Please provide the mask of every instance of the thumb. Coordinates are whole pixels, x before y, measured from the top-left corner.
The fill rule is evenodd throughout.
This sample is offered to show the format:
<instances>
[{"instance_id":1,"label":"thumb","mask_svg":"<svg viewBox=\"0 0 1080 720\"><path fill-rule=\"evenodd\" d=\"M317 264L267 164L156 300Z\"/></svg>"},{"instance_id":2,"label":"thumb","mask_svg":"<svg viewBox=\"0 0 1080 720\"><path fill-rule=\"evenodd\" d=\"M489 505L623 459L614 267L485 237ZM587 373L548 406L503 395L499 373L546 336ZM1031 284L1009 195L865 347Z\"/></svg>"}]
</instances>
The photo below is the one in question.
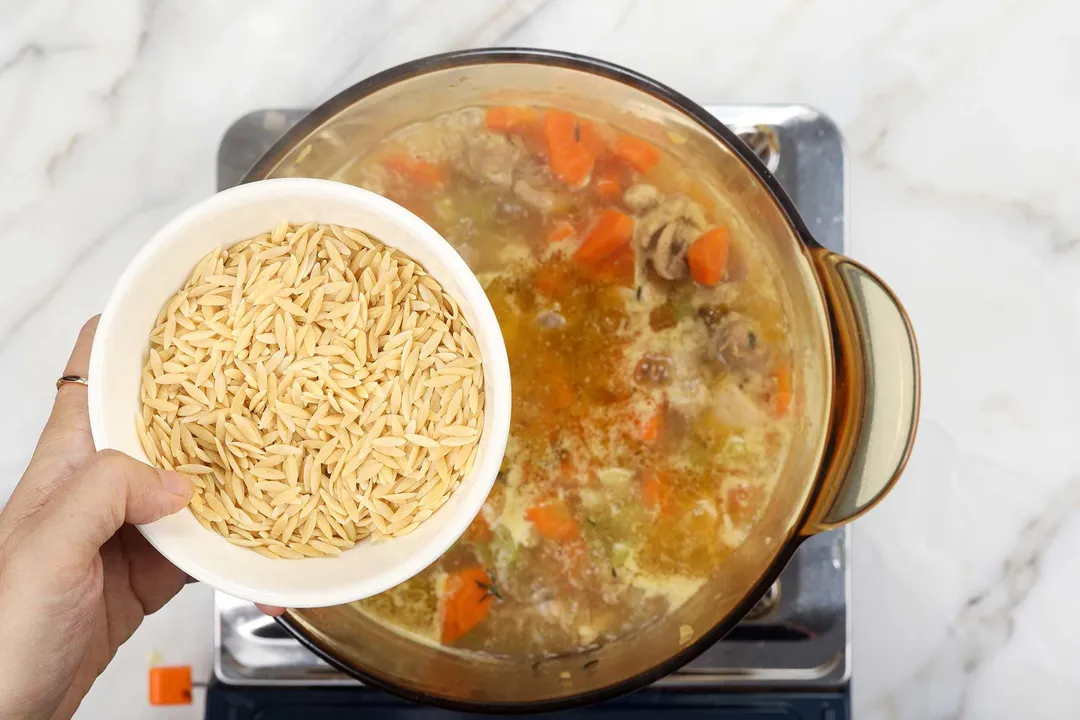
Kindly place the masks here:
<instances>
[{"instance_id":1,"label":"thumb","mask_svg":"<svg viewBox=\"0 0 1080 720\"><path fill-rule=\"evenodd\" d=\"M186 477L178 473L154 468L117 451L105 450L97 453L76 472L53 497L45 507L41 527L43 538L50 538L82 556L92 555L126 523L141 524L152 522L183 509L192 495L193 485Z\"/></svg>"}]
</instances>

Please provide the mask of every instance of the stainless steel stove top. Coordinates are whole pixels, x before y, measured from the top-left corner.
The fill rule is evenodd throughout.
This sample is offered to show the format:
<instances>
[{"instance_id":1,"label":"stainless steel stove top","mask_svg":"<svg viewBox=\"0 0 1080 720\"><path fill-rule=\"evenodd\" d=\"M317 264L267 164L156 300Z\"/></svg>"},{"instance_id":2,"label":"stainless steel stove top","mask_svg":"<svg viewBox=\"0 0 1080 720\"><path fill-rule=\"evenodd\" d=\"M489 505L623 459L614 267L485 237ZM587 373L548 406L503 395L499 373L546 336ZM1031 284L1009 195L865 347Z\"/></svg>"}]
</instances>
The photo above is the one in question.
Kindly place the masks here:
<instances>
[{"instance_id":1,"label":"stainless steel stove top","mask_svg":"<svg viewBox=\"0 0 1080 720\"><path fill-rule=\"evenodd\" d=\"M736 688L830 689L843 687L850 677L850 597L849 534L844 529L810 538L797 552L781 578L735 630L688 665L658 682L656 686L702 690ZM805 106L715 106L707 109L731 127L759 154L794 200L809 228L823 245L838 252L845 246L845 163L843 143L837 127L825 115ZM297 643L277 624L249 604L218 593L216 597L215 640L215 676L225 684L243 686L299 686L348 685L360 687L358 682L335 671ZM224 135L218 154L218 184L221 189L237 184L258 158L288 129L306 114L300 110L263 110L242 117Z\"/></svg>"}]
</instances>

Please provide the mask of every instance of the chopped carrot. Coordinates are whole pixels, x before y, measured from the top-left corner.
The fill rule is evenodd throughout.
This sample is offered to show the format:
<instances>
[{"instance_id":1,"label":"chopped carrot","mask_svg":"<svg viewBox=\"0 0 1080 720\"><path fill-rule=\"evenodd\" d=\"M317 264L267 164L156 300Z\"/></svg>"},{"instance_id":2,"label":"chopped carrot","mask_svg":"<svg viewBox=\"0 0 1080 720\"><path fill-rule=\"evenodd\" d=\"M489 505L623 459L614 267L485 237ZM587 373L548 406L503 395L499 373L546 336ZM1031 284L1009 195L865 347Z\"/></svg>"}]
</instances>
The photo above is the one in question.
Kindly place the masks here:
<instances>
[{"instance_id":1,"label":"chopped carrot","mask_svg":"<svg viewBox=\"0 0 1080 720\"><path fill-rule=\"evenodd\" d=\"M614 255L616 251L628 246L634 229L634 218L613 209L606 209L601 212L597 221L582 244L574 253L575 260L588 265L593 265L610 256Z\"/></svg>"},{"instance_id":2,"label":"chopped carrot","mask_svg":"<svg viewBox=\"0 0 1080 720\"><path fill-rule=\"evenodd\" d=\"M445 582L440 600L440 614L442 621L441 640L445 645L455 642L483 621L489 613L492 595L490 591L491 578L483 568L477 565L459 570L448 575Z\"/></svg>"},{"instance_id":3,"label":"chopped carrot","mask_svg":"<svg viewBox=\"0 0 1080 720\"><path fill-rule=\"evenodd\" d=\"M627 244L613 254L593 265L588 267L588 275L598 281L616 285L631 286L633 282L634 272L634 250Z\"/></svg>"},{"instance_id":4,"label":"chopped carrot","mask_svg":"<svg viewBox=\"0 0 1080 720\"><path fill-rule=\"evenodd\" d=\"M660 151L653 145L637 137L629 135L620 135L616 142L615 151L618 156L638 171L642 173L647 173L658 163L661 157Z\"/></svg>"},{"instance_id":5,"label":"chopped carrot","mask_svg":"<svg viewBox=\"0 0 1080 720\"><path fill-rule=\"evenodd\" d=\"M597 130L593 124L588 121L583 119L579 119L579 130L580 140L583 146L596 158L610 153L607 143Z\"/></svg>"},{"instance_id":6,"label":"chopped carrot","mask_svg":"<svg viewBox=\"0 0 1080 720\"><path fill-rule=\"evenodd\" d=\"M575 229L568 221L558 221L548 235L548 242L552 244L557 243L570 238L575 234Z\"/></svg>"},{"instance_id":7,"label":"chopped carrot","mask_svg":"<svg viewBox=\"0 0 1080 720\"><path fill-rule=\"evenodd\" d=\"M403 154L387 156L381 160L382 164L416 186L428 190L434 190L440 188L444 182L440 169L433 164L411 158Z\"/></svg>"},{"instance_id":8,"label":"chopped carrot","mask_svg":"<svg viewBox=\"0 0 1080 720\"><path fill-rule=\"evenodd\" d=\"M662 515L669 515L673 507L673 497L666 478L661 472L654 470L647 470L644 476L642 484L642 494L647 506L658 511Z\"/></svg>"},{"instance_id":9,"label":"chopped carrot","mask_svg":"<svg viewBox=\"0 0 1080 720\"><path fill-rule=\"evenodd\" d=\"M688 252L688 259L691 275L697 283L707 286L715 286L722 280L727 263L729 252L728 232L724 226L706 231L692 243Z\"/></svg>"},{"instance_id":10,"label":"chopped carrot","mask_svg":"<svg viewBox=\"0 0 1080 720\"><path fill-rule=\"evenodd\" d=\"M554 498L527 509L525 514L526 518L534 525L541 536L548 539L566 543L579 537L579 528L562 499Z\"/></svg>"},{"instance_id":11,"label":"chopped carrot","mask_svg":"<svg viewBox=\"0 0 1080 720\"><path fill-rule=\"evenodd\" d=\"M488 108L485 117L485 125L492 130L508 133L519 133L531 130L537 123L539 119L539 114L534 108L519 106L501 106Z\"/></svg>"},{"instance_id":12,"label":"chopped carrot","mask_svg":"<svg viewBox=\"0 0 1080 720\"><path fill-rule=\"evenodd\" d=\"M533 286L539 294L552 300L560 294L566 285L566 275L564 269L556 265L542 265L535 270L533 274Z\"/></svg>"},{"instance_id":13,"label":"chopped carrot","mask_svg":"<svg viewBox=\"0 0 1080 720\"><path fill-rule=\"evenodd\" d=\"M544 118L543 132L545 140L549 166L556 177L571 186L582 186L587 182L593 169L595 156L582 141L580 120L574 115L564 111L551 109L547 111Z\"/></svg>"},{"instance_id":14,"label":"chopped carrot","mask_svg":"<svg viewBox=\"0 0 1080 720\"><path fill-rule=\"evenodd\" d=\"M779 366L772 374L776 384L776 390L774 402L774 408L775 414L779 417L784 416L790 407L792 398L792 370L790 364L784 363Z\"/></svg>"},{"instance_id":15,"label":"chopped carrot","mask_svg":"<svg viewBox=\"0 0 1080 720\"><path fill-rule=\"evenodd\" d=\"M656 442L660 437L663 431L664 421L664 413L663 408L659 408L654 414L646 419L643 424L641 430L641 437L642 441L651 444Z\"/></svg>"},{"instance_id":16,"label":"chopped carrot","mask_svg":"<svg viewBox=\"0 0 1080 720\"><path fill-rule=\"evenodd\" d=\"M593 186L596 197L601 200L607 202L613 202L619 199L622 194L622 188L619 176L615 173L610 171L594 173Z\"/></svg>"}]
</instances>

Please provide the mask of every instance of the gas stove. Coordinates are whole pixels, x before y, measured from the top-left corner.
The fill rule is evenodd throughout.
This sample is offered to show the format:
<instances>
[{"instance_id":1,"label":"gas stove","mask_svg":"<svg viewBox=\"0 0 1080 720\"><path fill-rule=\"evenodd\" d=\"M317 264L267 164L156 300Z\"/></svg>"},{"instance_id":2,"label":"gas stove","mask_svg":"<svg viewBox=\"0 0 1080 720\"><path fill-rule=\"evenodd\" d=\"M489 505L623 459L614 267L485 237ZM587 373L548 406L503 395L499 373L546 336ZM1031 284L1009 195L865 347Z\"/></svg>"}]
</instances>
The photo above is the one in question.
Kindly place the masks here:
<instances>
[{"instance_id":1,"label":"gas stove","mask_svg":"<svg viewBox=\"0 0 1080 720\"><path fill-rule=\"evenodd\" d=\"M846 528L814 536L802 545L780 577L742 623L727 636L686 666L634 695L580 711L589 714L677 716L699 713L718 718L769 717L837 720L847 717L850 676L850 540ZM378 717L455 717L461 714L413 706L369 688L325 664L249 603L218 593L215 600L215 646L214 677L208 693L207 718L306 718L337 717L361 706ZM791 197L817 240L833 251L842 251L845 244L845 163L843 143L837 126L820 112L802 105L712 106L708 110L734 130L759 155ZM218 154L218 184L220 190L235 185L271 145L306 114L306 110L273 109L246 114L225 132Z\"/></svg>"}]
</instances>

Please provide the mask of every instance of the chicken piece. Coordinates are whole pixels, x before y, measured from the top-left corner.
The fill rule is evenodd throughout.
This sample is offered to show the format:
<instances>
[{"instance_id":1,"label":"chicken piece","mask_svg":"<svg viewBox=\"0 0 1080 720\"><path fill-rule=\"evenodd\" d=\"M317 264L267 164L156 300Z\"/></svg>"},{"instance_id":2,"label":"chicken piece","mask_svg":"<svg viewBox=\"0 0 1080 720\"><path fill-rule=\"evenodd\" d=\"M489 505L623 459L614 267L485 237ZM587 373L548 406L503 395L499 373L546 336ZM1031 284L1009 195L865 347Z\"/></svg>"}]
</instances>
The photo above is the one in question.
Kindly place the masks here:
<instances>
[{"instance_id":1,"label":"chicken piece","mask_svg":"<svg viewBox=\"0 0 1080 720\"><path fill-rule=\"evenodd\" d=\"M692 226L682 220L678 220L670 223L661 230L654 245L650 259L657 274L661 277L668 280L679 280L685 277L688 271L688 265L686 258L690 246L699 234Z\"/></svg>"},{"instance_id":2,"label":"chicken piece","mask_svg":"<svg viewBox=\"0 0 1080 720\"><path fill-rule=\"evenodd\" d=\"M478 181L493 184L507 189L513 187L515 169L524 156L522 150L503 135L489 132L478 132L465 136L462 155L457 164L462 172Z\"/></svg>"},{"instance_id":3,"label":"chicken piece","mask_svg":"<svg viewBox=\"0 0 1080 720\"><path fill-rule=\"evenodd\" d=\"M708 226L703 207L684 196L674 196L664 200L640 217L635 226L634 239L639 251L639 267L634 268L639 272L644 269L645 262L651 262L657 275L668 280L676 280L685 276L687 271L686 254L690 245Z\"/></svg>"},{"instance_id":4,"label":"chicken piece","mask_svg":"<svg viewBox=\"0 0 1080 720\"><path fill-rule=\"evenodd\" d=\"M675 195L664 199L654 208L650 210L641 218L641 222L645 226L647 235L650 237L668 223L680 220L688 223L699 231L704 231L709 225L702 206L683 195Z\"/></svg>"},{"instance_id":5,"label":"chicken piece","mask_svg":"<svg viewBox=\"0 0 1080 720\"><path fill-rule=\"evenodd\" d=\"M550 213L554 211L558 205L559 199L555 193L538 190L523 180L514 181L513 189L515 194L526 204L544 213Z\"/></svg>"},{"instance_id":6,"label":"chicken piece","mask_svg":"<svg viewBox=\"0 0 1080 720\"><path fill-rule=\"evenodd\" d=\"M670 280L680 279L686 275L687 265L683 261L688 248L676 240L676 231L680 224L677 220L665 226L658 235L650 257L654 269L660 277Z\"/></svg>"},{"instance_id":7,"label":"chicken piece","mask_svg":"<svg viewBox=\"0 0 1080 720\"><path fill-rule=\"evenodd\" d=\"M768 417L763 408L749 395L741 389L737 383L729 379L724 381L718 392L714 395L710 410L714 418L724 425L733 428L743 429L762 425L768 421Z\"/></svg>"},{"instance_id":8,"label":"chicken piece","mask_svg":"<svg viewBox=\"0 0 1080 720\"><path fill-rule=\"evenodd\" d=\"M545 214L570 212L575 204L575 196L564 184L552 175L550 170L546 165L531 158L526 150L521 149L523 160L515 166L513 192L526 205ZM514 136L514 140L520 140Z\"/></svg>"},{"instance_id":9,"label":"chicken piece","mask_svg":"<svg viewBox=\"0 0 1080 720\"><path fill-rule=\"evenodd\" d=\"M768 353L751 321L739 313L733 312L727 314L710 329L710 339L707 346L708 360L726 369L733 370L745 370L759 372L767 365Z\"/></svg>"},{"instance_id":10,"label":"chicken piece","mask_svg":"<svg viewBox=\"0 0 1080 720\"><path fill-rule=\"evenodd\" d=\"M627 188L623 196L623 202L631 211L636 213L641 212L650 208L656 204L659 198L659 192L656 187L648 184L638 183Z\"/></svg>"}]
</instances>

